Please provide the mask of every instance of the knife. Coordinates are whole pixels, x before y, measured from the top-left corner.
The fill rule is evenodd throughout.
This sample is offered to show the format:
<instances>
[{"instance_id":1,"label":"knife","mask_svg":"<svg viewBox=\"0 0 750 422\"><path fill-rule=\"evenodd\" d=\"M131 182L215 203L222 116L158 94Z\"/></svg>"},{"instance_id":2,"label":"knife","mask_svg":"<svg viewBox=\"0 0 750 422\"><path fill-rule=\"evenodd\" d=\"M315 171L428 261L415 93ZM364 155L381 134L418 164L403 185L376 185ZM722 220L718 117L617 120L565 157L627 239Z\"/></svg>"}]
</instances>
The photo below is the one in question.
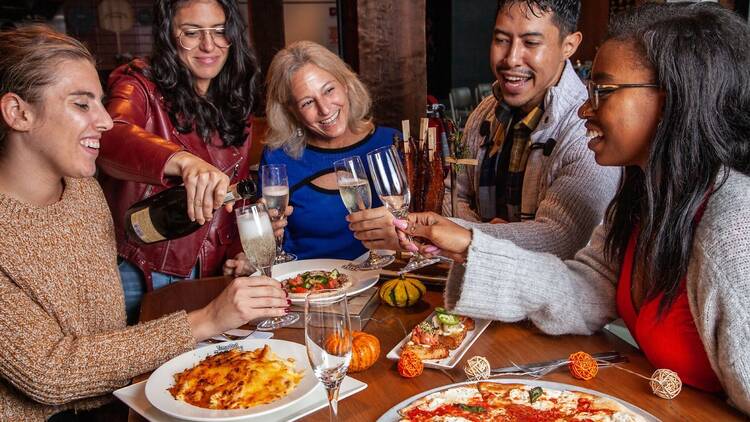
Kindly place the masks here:
<instances>
[{"instance_id":1,"label":"knife","mask_svg":"<svg viewBox=\"0 0 750 422\"><path fill-rule=\"evenodd\" d=\"M523 365L516 365L507 367L492 369L491 374L498 374L520 372L535 372L543 369L561 365L567 362L568 358L567 358L531 363ZM603 361L612 363L625 362L628 360L626 356L616 351L610 351L606 352L594 353L591 356L598 361Z\"/></svg>"}]
</instances>

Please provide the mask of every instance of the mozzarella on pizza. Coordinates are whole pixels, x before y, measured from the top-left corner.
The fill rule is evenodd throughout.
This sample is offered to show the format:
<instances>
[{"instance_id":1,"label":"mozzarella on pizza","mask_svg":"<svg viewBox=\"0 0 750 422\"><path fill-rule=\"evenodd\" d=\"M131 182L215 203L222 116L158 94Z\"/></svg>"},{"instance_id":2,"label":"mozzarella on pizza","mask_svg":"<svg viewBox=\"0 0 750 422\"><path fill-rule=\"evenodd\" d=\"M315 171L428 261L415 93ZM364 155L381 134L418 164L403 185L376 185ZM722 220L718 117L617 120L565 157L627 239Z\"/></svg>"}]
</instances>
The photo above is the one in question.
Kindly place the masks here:
<instances>
[{"instance_id":1,"label":"mozzarella on pizza","mask_svg":"<svg viewBox=\"0 0 750 422\"><path fill-rule=\"evenodd\" d=\"M635 414L617 401L581 392L550 389L520 384L507 384L487 382L482 382L475 384L469 384L434 393L417 400L399 411L403 422L494 421L512 422L517 421L548 421L553 422L566 421L609 422L643 422L643 418Z\"/></svg>"}]
</instances>

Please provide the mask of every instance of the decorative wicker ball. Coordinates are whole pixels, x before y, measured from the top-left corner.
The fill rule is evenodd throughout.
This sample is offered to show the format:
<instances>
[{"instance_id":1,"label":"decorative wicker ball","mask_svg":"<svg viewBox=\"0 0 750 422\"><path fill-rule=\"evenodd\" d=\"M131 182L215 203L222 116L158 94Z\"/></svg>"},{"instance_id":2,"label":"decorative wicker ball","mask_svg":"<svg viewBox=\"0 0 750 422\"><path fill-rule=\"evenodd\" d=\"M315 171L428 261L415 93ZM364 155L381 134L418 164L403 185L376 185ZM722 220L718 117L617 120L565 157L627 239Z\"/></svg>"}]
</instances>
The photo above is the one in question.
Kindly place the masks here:
<instances>
[{"instance_id":1,"label":"decorative wicker ball","mask_svg":"<svg viewBox=\"0 0 750 422\"><path fill-rule=\"evenodd\" d=\"M652 374L651 378L650 385L654 394L661 398L668 399L673 399L681 392L682 382L677 373L671 370L662 368L663 369L658 369Z\"/></svg>"},{"instance_id":2,"label":"decorative wicker ball","mask_svg":"<svg viewBox=\"0 0 750 422\"><path fill-rule=\"evenodd\" d=\"M477 381L487 379L491 375L491 371L489 361L485 357L481 356L474 356L468 360L464 368L466 374L468 379L472 381Z\"/></svg>"},{"instance_id":3,"label":"decorative wicker ball","mask_svg":"<svg viewBox=\"0 0 750 422\"><path fill-rule=\"evenodd\" d=\"M584 352L580 351L569 355L569 369L571 373L575 378L583 380L589 380L595 377L598 372L598 363L592 356Z\"/></svg>"}]
</instances>

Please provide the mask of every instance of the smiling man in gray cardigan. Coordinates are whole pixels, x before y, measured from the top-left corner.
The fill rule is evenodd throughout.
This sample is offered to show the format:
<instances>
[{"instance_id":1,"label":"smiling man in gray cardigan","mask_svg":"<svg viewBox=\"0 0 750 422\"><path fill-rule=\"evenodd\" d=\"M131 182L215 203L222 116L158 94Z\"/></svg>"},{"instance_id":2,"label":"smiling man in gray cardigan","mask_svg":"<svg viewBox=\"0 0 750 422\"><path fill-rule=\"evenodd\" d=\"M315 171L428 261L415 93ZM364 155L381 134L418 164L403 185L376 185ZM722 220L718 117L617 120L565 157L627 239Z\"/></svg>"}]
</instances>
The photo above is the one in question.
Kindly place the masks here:
<instances>
[{"instance_id":1,"label":"smiling man in gray cardigan","mask_svg":"<svg viewBox=\"0 0 750 422\"><path fill-rule=\"evenodd\" d=\"M619 177L619 169L599 167L587 147L586 130L576 112L587 97L586 89L574 71L568 59L577 49L582 35L575 30L581 2L568 0L499 1L490 56L496 80L493 86L493 95L485 99L469 117L463 136L471 156L478 158L478 166L464 167L459 173L454 187L447 183L443 215L452 216L451 188L456 189L455 217L472 222L491 222L507 224L482 225L482 230L493 237L507 239L526 249L552 253L563 258L569 258L586 243L615 192ZM541 115L536 122L528 118L536 113ZM473 224L456 221L467 227Z\"/></svg>"},{"instance_id":2,"label":"smiling man in gray cardigan","mask_svg":"<svg viewBox=\"0 0 750 422\"><path fill-rule=\"evenodd\" d=\"M464 167L459 173L455 187L457 196L456 211L457 223L471 228L477 222L501 222L506 224L482 224L481 230L493 237L507 239L526 249L551 253L566 260L585 245L595 227L602 219L604 211L615 192L619 179L620 169L597 166L591 151L587 147L586 130L576 111L588 96L585 87L573 70L569 59L581 42L581 33L575 31L580 8L580 0L499 0L490 55L496 79L492 96L485 99L469 117L464 133L470 156L479 158L477 167ZM381 208L356 212L347 217L355 234L369 249L399 249L390 214ZM448 183L442 214L451 216L451 187Z\"/></svg>"}]
</instances>

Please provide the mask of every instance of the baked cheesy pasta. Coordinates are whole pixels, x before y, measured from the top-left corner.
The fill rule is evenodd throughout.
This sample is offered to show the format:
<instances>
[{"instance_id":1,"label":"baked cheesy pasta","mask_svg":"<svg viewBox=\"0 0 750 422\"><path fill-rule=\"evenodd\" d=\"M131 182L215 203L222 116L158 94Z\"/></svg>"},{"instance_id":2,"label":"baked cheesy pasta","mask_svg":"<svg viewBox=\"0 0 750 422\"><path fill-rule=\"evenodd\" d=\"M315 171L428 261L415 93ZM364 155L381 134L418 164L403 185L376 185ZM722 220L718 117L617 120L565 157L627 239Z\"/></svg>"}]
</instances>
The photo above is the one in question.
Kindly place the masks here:
<instances>
[{"instance_id":1,"label":"baked cheesy pasta","mask_svg":"<svg viewBox=\"0 0 750 422\"><path fill-rule=\"evenodd\" d=\"M303 373L295 371L293 359L282 359L272 352L267 344L262 348L251 351L243 351L235 349L215 354L204 359L195 366L175 375L175 384L168 390L174 398L202 408L217 409L242 409L270 403L286 396L297 386L303 377Z\"/></svg>"}]
</instances>

